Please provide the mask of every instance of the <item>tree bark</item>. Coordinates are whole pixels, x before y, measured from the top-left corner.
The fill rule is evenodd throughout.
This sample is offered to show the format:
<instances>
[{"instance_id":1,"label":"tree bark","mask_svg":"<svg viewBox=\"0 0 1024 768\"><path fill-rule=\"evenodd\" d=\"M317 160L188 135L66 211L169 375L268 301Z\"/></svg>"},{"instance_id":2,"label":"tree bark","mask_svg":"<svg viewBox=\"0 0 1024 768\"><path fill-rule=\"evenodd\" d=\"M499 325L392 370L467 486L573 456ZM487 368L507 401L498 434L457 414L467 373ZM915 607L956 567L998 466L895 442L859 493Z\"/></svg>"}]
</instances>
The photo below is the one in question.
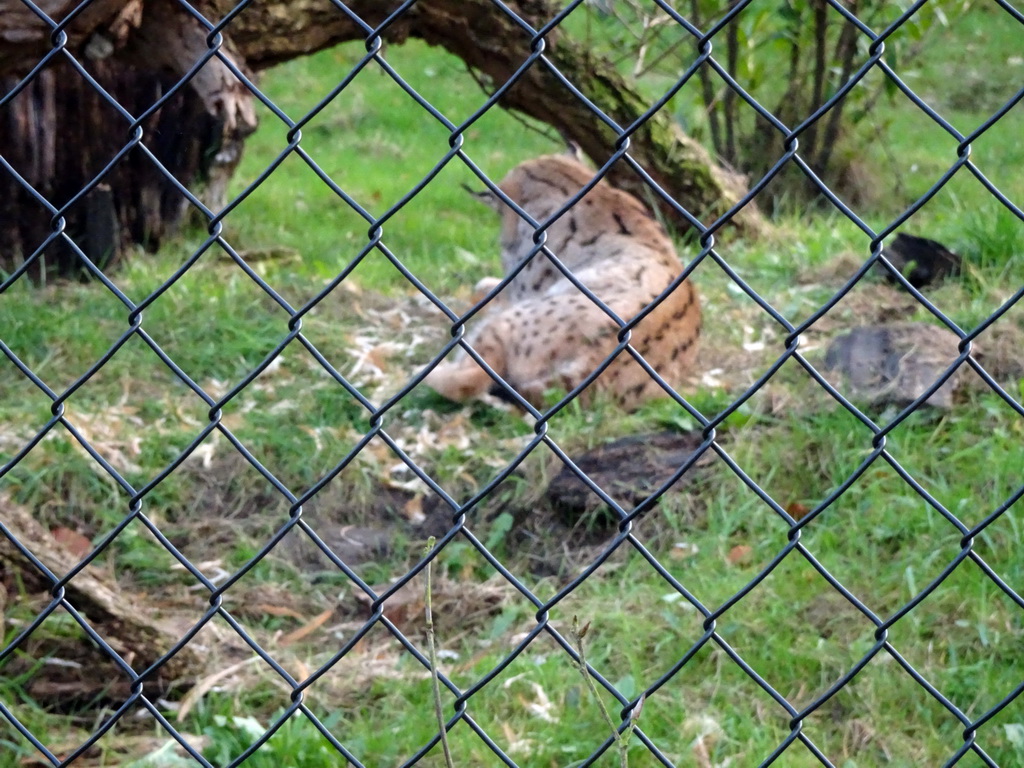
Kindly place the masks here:
<instances>
[{"instance_id":1,"label":"tree bark","mask_svg":"<svg viewBox=\"0 0 1024 768\"><path fill-rule=\"evenodd\" d=\"M23 259L37 254L31 270L66 272L82 262L61 236L38 255L45 238L63 230L95 263L108 263L130 242L154 248L177 227L190 204L141 147L135 147L102 179L96 176L133 139L131 119L120 114L67 62L66 50L134 117L144 114L162 97L167 99L142 122L142 143L170 175L190 189L205 181L204 204L215 212L223 203L226 184L239 158L244 139L256 126L253 96L231 71L234 66L246 75L341 42L368 39L364 25L332 4L315 0L269 0L251 5L227 23L215 55L194 73L192 69L210 50L208 29L172 0L95 0L65 26L64 50L26 83L20 79L54 49L53 28L17 0L0 0L0 97L0 126L7 137L0 152L31 187L64 214L56 217L8 173L0 173L0 238L19 247ZM496 89L508 81L530 53L531 34L489 0L420 0L381 32L391 45L415 37L450 50ZM630 152L662 188L699 219L709 224L741 198L746 190L741 176L715 163L704 148L681 132L668 114L656 113L630 137ZM618 136L568 91L545 61L537 61L503 97L499 104L550 124L600 164L610 156ZM545 37L545 58L622 128L632 125L648 108L643 98L613 67L556 28ZM558 11L553 0L519 0L508 5L536 30ZM369 28L382 24L399 4L370 0L353 0L346 5ZM621 162L611 172L612 182L652 200L643 181ZM737 213L734 224L749 236L762 233L767 225L752 204ZM198 0L192 4L209 20L221 20L235 8L231 0ZM79 0L39 0L40 8L56 21L66 18ZM9 250L0 257L0 266L9 271L18 266ZM685 227L685 219L663 205L668 218ZM188 85L175 87L188 74Z\"/></svg>"},{"instance_id":2,"label":"tree bark","mask_svg":"<svg viewBox=\"0 0 1024 768\"><path fill-rule=\"evenodd\" d=\"M251 96L221 59L211 59L183 86L178 83L208 50L204 29L170 0L98 0L68 24L66 47L99 87L92 85L61 52L23 81L19 77L52 50L50 28L17 0L0 0L0 99L10 99L0 110L0 129L5 137L0 152L20 177L0 172L0 237L8 246L0 256L0 267L9 273L20 267L39 277L48 274L72 275L86 270L78 250L100 269L114 263L130 243L154 249L175 230L190 205L172 179L191 189L202 183L208 204L218 208L227 182L240 157L242 140L257 127ZM51 0L40 5L56 19L63 18L71 5ZM246 71L226 44L221 56ZM143 116L141 140L132 119ZM106 168L122 152L120 162ZM38 201L42 196L55 210Z\"/></svg>"},{"instance_id":3,"label":"tree bark","mask_svg":"<svg viewBox=\"0 0 1024 768\"><path fill-rule=\"evenodd\" d=\"M64 588L64 598L138 674L157 661L181 639L182 628L156 617L157 612L140 604L115 585L99 569L89 566L74 576ZM23 644L34 646L29 659L17 659L3 668L5 674L11 677L34 658L49 658L71 662L65 666L44 666L34 673L29 683L30 693L38 693L37 702L74 698L86 701L95 696L126 698L130 692L130 680L105 653L89 643L80 642L75 633L49 633L44 624L24 639ZM77 566L78 559L35 520L30 511L4 495L0 495L4 525L15 538L59 578ZM38 610L50 603L53 582L27 560L5 536L0 535L0 598L6 594ZM183 684L204 672L202 658L187 644L152 675L147 693L154 698L162 694L171 683ZM3 630L4 600L0 599L0 634ZM61 608L57 615L66 616Z\"/></svg>"},{"instance_id":4,"label":"tree bark","mask_svg":"<svg viewBox=\"0 0 1024 768\"><path fill-rule=\"evenodd\" d=\"M669 114L660 110L630 137L630 153L662 189L702 222L708 225L731 208L746 192L745 180L738 174L714 162L702 145L685 135ZM429 43L445 47L499 86L506 83L529 54L529 39L508 16L497 17L487 0L454 4L432 3L429 24L421 23L416 34ZM555 127L562 135L578 144L595 162L602 163L613 153L618 135L594 115L590 107L567 91L552 69L538 61L502 99L501 106L514 109ZM555 30L546 37L548 58L559 71L623 130L634 124L651 105L621 76L607 59L594 57L584 46ZM651 201L650 188L625 163L618 163L609 174L611 183ZM752 204L739 211L734 222L748 236L763 234L768 226ZM549 3L532 2L528 18L536 27L554 15ZM669 205L660 205L665 216L682 230L690 223Z\"/></svg>"}]
</instances>

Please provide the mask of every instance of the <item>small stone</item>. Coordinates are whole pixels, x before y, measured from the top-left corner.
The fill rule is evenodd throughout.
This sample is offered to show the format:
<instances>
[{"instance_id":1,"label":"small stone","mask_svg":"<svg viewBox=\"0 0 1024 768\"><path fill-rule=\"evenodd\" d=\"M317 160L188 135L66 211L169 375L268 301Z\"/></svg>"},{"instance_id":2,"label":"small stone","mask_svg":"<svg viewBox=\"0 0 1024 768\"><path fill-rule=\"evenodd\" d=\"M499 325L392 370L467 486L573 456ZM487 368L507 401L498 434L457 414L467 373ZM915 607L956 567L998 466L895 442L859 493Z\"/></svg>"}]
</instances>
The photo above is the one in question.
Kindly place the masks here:
<instances>
[{"instance_id":1,"label":"small stone","mask_svg":"<svg viewBox=\"0 0 1024 768\"><path fill-rule=\"evenodd\" d=\"M827 373L839 374L841 380L832 382L846 396L852 400L878 405L906 406L922 395L942 375L958 355L959 338L950 331L926 323L896 323L858 327L834 339L826 351L824 366ZM947 409L952 407L954 394L962 374L962 367L925 401L927 405Z\"/></svg>"}]
</instances>

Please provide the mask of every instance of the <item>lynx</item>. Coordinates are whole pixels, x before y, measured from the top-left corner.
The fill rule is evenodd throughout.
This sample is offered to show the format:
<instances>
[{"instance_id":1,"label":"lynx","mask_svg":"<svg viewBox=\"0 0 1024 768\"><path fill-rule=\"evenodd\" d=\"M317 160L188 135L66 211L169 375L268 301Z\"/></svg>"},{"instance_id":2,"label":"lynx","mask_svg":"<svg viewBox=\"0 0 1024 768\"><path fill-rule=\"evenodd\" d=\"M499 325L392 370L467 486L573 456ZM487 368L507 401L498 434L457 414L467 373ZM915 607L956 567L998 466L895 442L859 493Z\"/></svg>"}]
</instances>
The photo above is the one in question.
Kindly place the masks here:
<instances>
[{"instance_id":1,"label":"lynx","mask_svg":"<svg viewBox=\"0 0 1024 768\"><path fill-rule=\"evenodd\" d=\"M541 408L552 390L572 390L597 368L616 347L619 326L567 278L543 252L538 252L493 301L466 337L473 349L530 404ZM658 297L683 270L668 234L638 199L602 180L547 230L547 246L572 274L627 323ZM693 286L685 280L633 329L630 344L670 385L677 386L696 355L700 324L699 300ZM500 184L501 190L540 223L544 222L593 179L594 173L572 156L550 155L529 160L514 168ZM665 392L626 350L580 396L587 402L595 392L604 392L628 410ZM461 401L504 392L472 358L459 349L453 359L438 366L424 381L450 400ZM487 192L476 195L501 215L501 261L506 275L515 269L533 249L535 229L495 195Z\"/></svg>"}]
</instances>

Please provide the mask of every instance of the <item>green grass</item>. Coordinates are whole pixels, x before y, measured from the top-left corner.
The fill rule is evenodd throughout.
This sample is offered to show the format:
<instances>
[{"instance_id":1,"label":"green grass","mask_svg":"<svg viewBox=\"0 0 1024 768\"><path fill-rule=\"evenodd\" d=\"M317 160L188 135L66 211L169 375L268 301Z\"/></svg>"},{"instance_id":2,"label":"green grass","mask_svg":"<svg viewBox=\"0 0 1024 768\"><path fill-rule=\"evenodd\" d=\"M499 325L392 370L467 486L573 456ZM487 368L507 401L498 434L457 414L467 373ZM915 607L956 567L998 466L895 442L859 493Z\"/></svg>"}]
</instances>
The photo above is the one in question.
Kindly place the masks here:
<instances>
[{"instance_id":1,"label":"green grass","mask_svg":"<svg viewBox=\"0 0 1024 768\"><path fill-rule=\"evenodd\" d=\"M587 658L628 699L645 691L693 647L693 658L646 701L638 727L677 765L757 765L788 736L790 715L704 634L703 617L627 541L597 572L549 611L550 625L568 639L574 615L591 624ZM800 545L883 621L921 593L959 554L961 533L908 486L884 459L877 459L839 499L801 529ZM875 624L831 587L801 551L794 550L715 623L720 639L793 705L805 708L875 648ZM722 447L784 510L812 509L848 479L871 450L871 434L792 363L718 428ZM719 459L635 524L634 535L710 612L718 609L788 547L788 525ZM971 719L986 712L1020 683L1024 613L969 559L887 632L891 646ZM374 218L387 214L446 153L449 133L372 66L303 129L303 149ZM144 328L181 369L217 401L236 386L289 334L288 314L215 247L144 313ZM297 496L341 462L370 427L367 413L301 345L296 344L224 407L224 423L262 465ZM303 318L303 333L333 367L379 405L442 348L446 319L416 294L380 251L372 250L348 279ZM301 159L292 155L226 219L226 239L242 254L270 254L254 267L294 308L304 306L367 245L369 224L321 182ZM147 484L178 456L207 422L209 408L136 337L67 399L67 416L135 490ZM1019 488L1023 423L996 395L972 385L950 413L914 415L889 435L888 452L939 502L970 526L979 522ZM244 567L287 517L289 503L217 435L143 499L143 511L207 574ZM306 703L338 740L368 765L400 765L435 733L428 674L379 626L307 691ZM577 765L611 735L572 660L544 633L468 703L467 713L521 765ZM963 727L881 649L851 683L807 718L804 732L837 765L940 765L961 745ZM299 680L315 670L366 621L356 588L321 555L296 548L294 534L225 596L229 610ZM552 599L610 539L598 519L565 523L542 506L542 491L558 467L543 446L469 515L468 525L542 601ZM464 307L473 282L497 270L497 222L461 188L480 183L454 158L425 189L384 224L383 244L442 298ZM966 275L928 294L955 322L972 329L1003 303L1023 281L1020 223L963 172L905 227L948 244L967 258ZM435 600L442 671L465 691L491 672L535 624L536 607L506 583L465 539L456 539L440 554ZM3 340L58 394L89 370L127 328L127 311L103 286L62 283L35 290L21 282L0 297ZM771 243L731 242L720 251L736 271L794 325L814 313L868 256L867 237L839 215L787 213ZM458 408L419 388L385 417L387 430L459 502L477 493L535 434L529 419L486 405ZM70 527L97 543L128 511L128 495L59 426L0 481L0 489L50 527ZM369 584L389 584L417 560L423 544L403 521L408 490L430 497L376 439L303 512L322 534L344 525L391 526L391 546L357 568ZM705 380L684 394L709 418L721 412L782 352L786 331L751 304L710 260L695 273L705 310ZM985 66L948 55L962 30L941 27L907 77L965 132L995 109L1013 74L1019 31L991 12L975 15ZM290 699L260 662L208 691L181 721L173 720L186 691L169 691L168 715L215 766L231 762L280 717ZM901 159L873 206L861 211L872 226L884 227L953 161L948 139L936 138L912 109L882 101L886 140L871 147ZM171 612L196 605L190 578L139 524L132 524L98 562L132 594L145 594ZM572 455L624 434L695 427L693 418L666 400L631 414L572 406L551 421L552 438ZM388 50L389 61L456 124L484 100L459 63L437 49L411 43ZM359 47L343 47L277 68L263 82L266 93L296 121L359 59ZM25 693L24 685L40 667L31 645L5 669L0 698L42 739L65 744L96 726L95 711L61 712ZM497 111L467 130L465 150L491 177L560 143ZM882 285L860 285L807 334L809 360L819 361L825 339L853 323L929 317ZM6 462L50 417L50 401L5 361L0 364L0 462ZM301 713L292 717L245 766L324 765L334 750ZM175 765L181 762L160 728L132 721L118 726L98 760L102 764ZM1012 508L975 538L975 552L1018 593L1024 583L1019 516ZM979 141L978 163L1011 198L1021 200L1019 117L1012 114ZM140 255L113 278L134 302L145 300L203 239L193 231L153 256ZM981 729L977 742L1002 766L1024 760L1024 715L1017 700ZM285 147L287 128L266 111L230 192L238 196ZM1011 353L1022 328L1013 309L978 344L1003 365L1000 381L1015 396L1023 390ZM457 766L498 765L490 751L463 721L450 734ZM418 644L424 628L415 579L408 595L390 603L388 618ZM31 593L9 594L2 640L10 641L34 614ZM3 766L33 755L22 736L2 725ZM976 103L966 97L953 72L985 81ZM819 764L798 742L781 761L788 766ZM635 734L628 749L632 765L654 764ZM216 649L206 675L239 660ZM336 611L321 627L311 622L329 608ZM311 633L290 643L282 639L304 627ZM881 424L896 414L868 412ZM614 748L597 764L614 765ZM442 765L438 749L424 763Z\"/></svg>"},{"instance_id":2,"label":"green grass","mask_svg":"<svg viewBox=\"0 0 1024 768\"><path fill-rule=\"evenodd\" d=\"M378 67L370 65L354 83L335 98L303 129L302 145L311 158L374 219L385 215L449 153L449 131ZM237 231L243 248L290 247L302 252L302 266L323 277L333 276L367 245L369 224L316 177L308 165L293 154L274 174L272 183L253 192L238 209L245 226ZM384 244L416 274L429 276L440 259L445 265L443 279L471 285L486 273L493 238L481 237L482 206L465 193L463 183L481 189L481 182L457 158L445 165L436 178L384 225ZM462 123L485 99L458 61L436 49L414 43L392 51L388 61L455 124ZM463 151L494 178L499 178L523 157L561 149L557 136L503 114L488 114L465 132ZM266 86L276 105L298 122L362 56L358 48L344 46L309 59L297 60L277 68ZM238 195L287 145L287 128L267 111L261 129L246 145L245 156L231 191ZM372 252L357 272L361 285L381 290L405 290L404 278L377 252Z\"/></svg>"}]
</instances>

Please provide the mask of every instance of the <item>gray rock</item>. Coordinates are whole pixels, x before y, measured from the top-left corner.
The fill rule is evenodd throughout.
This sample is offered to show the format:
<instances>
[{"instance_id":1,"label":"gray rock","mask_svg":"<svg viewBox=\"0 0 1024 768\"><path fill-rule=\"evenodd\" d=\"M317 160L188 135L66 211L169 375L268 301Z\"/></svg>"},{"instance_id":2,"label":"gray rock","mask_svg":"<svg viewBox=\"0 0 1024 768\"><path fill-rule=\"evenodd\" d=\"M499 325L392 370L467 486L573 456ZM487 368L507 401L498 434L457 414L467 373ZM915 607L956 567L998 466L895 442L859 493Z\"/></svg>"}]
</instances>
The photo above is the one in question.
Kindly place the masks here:
<instances>
[{"instance_id":1,"label":"gray rock","mask_svg":"<svg viewBox=\"0 0 1024 768\"><path fill-rule=\"evenodd\" d=\"M930 324L909 322L858 327L834 339L826 351L824 367L827 373L838 374L839 380L831 380L844 395L856 402L904 407L919 397L939 378L958 355L958 337L950 331ZM961 368L927 399L926 405L947 409L952 407L954 394L964 369Z\"/></svg>"}]
</instances>

